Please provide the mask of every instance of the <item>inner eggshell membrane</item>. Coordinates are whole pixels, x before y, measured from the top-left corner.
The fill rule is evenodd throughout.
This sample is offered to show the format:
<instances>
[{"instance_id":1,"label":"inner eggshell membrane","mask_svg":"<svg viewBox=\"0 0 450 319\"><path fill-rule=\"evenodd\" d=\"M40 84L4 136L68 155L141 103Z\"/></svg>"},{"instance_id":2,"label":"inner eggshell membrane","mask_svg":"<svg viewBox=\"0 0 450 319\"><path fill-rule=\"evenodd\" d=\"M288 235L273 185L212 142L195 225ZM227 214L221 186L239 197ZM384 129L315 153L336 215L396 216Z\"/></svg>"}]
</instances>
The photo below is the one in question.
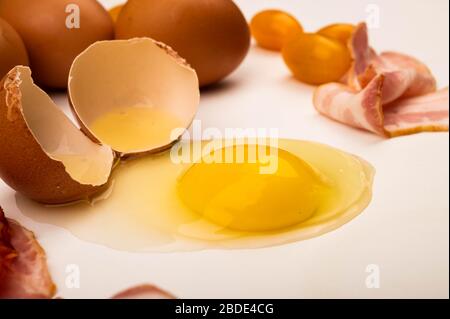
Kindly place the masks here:
<instances>
[{"instance_id":1,"label":"inner eggshell membrane","mask_svg":"<svg viewBox=\"0 0 450 319\"><path fill-rule=\"evenodd\" d=\"M110 146L116 151L122 154L129 154L156 151L167 147L177 140L191 123L197 110L200 97L197 74L170 48L149 38L137 38L129 40L104 41L95 43L77 57L72 66L69 79L69 96L75 114L84 130L100 142Z\"/></svg>"},{"instance_id":2,"label":"inner eggshell membrane","mask_svg":"<svg viewBox=\"0 0 450 319\"><path fill-rule=\"evenodd\" d=\"M31 75L31 70L27 67L19 67L21 99L23 114L25 120L30 131L39 143L46 154L54 160L61 162L72 179L81 184L96 186L100 186L107 183L114 160L114 156L110 148L106 146L101 146L93 142L78 129L54 103L46 93L33 83Z\"/></svg>"}]
</instances>

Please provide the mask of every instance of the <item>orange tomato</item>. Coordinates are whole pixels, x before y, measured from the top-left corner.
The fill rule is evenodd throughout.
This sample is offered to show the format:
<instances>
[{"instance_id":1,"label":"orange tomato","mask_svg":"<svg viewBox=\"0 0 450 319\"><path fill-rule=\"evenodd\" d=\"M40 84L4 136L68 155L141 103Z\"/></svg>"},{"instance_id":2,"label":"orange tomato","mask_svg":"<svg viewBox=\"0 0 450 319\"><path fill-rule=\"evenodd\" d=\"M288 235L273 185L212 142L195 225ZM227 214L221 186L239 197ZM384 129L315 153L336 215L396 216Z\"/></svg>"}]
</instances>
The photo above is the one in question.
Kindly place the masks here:
<instances>
[{"instance_id":1,"label":"orange tomato","mask_svg":"<svg viewBox=\"0 0 450 319\"><path fill-rule=\"evenodd\" d=\"M349 69L351 64L351 58L348 48L338 41L330 39L321 35L315 34L303 34L297 36L287 43L283 48L282 54L285 62L295 77L301 81L309 84L318 85L326 83L339 81Z\"/></svg>"},{"instance_id":2,"label":"orange tomato","mask_svg":"<svg viewBox=\"0 0 450 319\"><path fill-rule=\"evenodd\" d=\"M333 24L328 26L327 26L319 30L317 33L321 35L341 42L342 44L347 45L355 29L355 26L351 24Z\"/></svg>"},{"instance_id":3,"label":"orange tomato","mask_svg":"<svg viewBox=\"0 0 450 319\"><path fill-rule=\"evenodd\" d=\"M265 10L254 16L250 24L250 27L252 34L259 46L271 50L280 51L287 40L296 35L303 32L303 28L296 18L285 12L278 10Z\"/></svg>"}]
</instances>

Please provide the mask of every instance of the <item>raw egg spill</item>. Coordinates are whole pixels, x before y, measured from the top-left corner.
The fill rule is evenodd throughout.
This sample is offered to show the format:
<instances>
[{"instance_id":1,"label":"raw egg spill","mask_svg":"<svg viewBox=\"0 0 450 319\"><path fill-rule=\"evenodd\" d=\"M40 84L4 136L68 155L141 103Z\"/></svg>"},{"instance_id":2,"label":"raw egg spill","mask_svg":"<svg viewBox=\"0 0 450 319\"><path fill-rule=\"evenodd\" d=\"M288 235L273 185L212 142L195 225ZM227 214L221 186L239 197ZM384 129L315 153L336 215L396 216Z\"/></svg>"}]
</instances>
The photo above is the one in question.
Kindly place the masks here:
<instances>
[{"instance_id":1,"label":"raw egg spill","mask_svg":"<svg viewBox=\"0 0 450 319\"><path fill-rule=\"evenodd\" d=\"M170 252L209 249L242 249L266 247L298 241L321 235L342 226L361 213L371 200L371 188L374 171L368 163L354 156L320 144L291 140L279 140L278 145L234 144L227 141L218 140L211 142L180 142L169 151L158 155L130 160L119 165L114 172L112 185L109 191L92 203L82 202L71 206L57 207L42 206L17 194L17 203L22 212L35 221L65 228L80 239L121 250Z\"/></svg>"},{"instance_id":2,"label":"raw egg spill","mask_svg":"<svg viewBox=\"0 0 450 319\"><path fill-rule=\"evenodd\" d=\"M110 146L115 150L124 153L144 150L150 145L157 147L167 145L170 138L170 132L175 128L182 127L182 121L173 115L160 109L142 106L135 106L133 107L118 108L103 115L98 118L90 125L90 129L95 136L104 143Z\"/></svg>"}]
</instances>

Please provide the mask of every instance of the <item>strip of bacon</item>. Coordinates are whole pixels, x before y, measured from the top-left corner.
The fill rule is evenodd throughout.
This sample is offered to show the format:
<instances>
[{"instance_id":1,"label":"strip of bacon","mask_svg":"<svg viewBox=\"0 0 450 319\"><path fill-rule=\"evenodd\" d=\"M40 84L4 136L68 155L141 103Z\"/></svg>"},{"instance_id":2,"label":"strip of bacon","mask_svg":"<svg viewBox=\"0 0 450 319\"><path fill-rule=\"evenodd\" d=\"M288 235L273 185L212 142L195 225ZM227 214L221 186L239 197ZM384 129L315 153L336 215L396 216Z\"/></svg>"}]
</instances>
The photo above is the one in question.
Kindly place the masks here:
<instances>
[{"instance_id":1,"label":"strip of bacon","mask_svg":"<svg viewBox=\"0 0 450 319\"><path fill-rule=\"evenodd\" d=\"M142 285L130 288L113 296L112 299L177 299L169 293L164 291L157 287L152 285Z\"/></svg>"},{"instance_id":2,"label":"strip of bacon","mask_svg":"<svg viewBox=\"0 0 450 319\"><path fill-rule=\"evenodd\" d=\"M387 134L391 137L393 137L427 131L448 131L449 123L449 111L448 107L449 99L449 94L448 87L437 92L412 98L401 99L385 107L384 116L384 124Z\"/></svg>"},{"instance_id":3,"label":"strip of bacon","mask_svg":"<svg viewBox=\"0 0 450 319\"><path fill-rule=\"evenodd\" d=\"M6 218L3 211L0 206L0 298L20 299L31 298L51 298L55 295L56 288L48 271L45 253L37 241L32 232L26 229L14 221Z\"/></svg>"},{"instance_id":4,"label":"strip of bacon","mask_svg":"<svg viewBox=\"0 0 450 319\"><path fill-rule=\"evenodd\" d=\"M347 76L347 85L333 83L322 85L316 89L313 101L315 108L322 114L347 125L367 130L383 136L391 137L427 131L448 131L448 88L436 93L436 81L430 71L424 64L412 57L403 54L392 52L386 52L379 55L369 46L367 27L364 23L357 26L349 45L354 61L352 67Z\"/></svg>"},{"instance_id":5,"label":"strip of bacon","mask_svg":"<svg viewBox=\"0 0 450 319\"><path fill-rule=\"evenodd\" d=\"M314 94L313 103L318 111L322 114L335 120L353 127L365 129L374 133L383 135L385 134L383 109L381 95L384 80L384 76L380 75L372 80L368 86L363 91L358 91L342 84L334 83L323 85L316 89Z\"/></svg>"},{"instance_id":6,"label":"strip of bacon","mask_svg":"<svg viewBox=\"0 0 450 319\"><path fill-rule=\"evenodd\" d=\"M395 52L384 52L379 55L369 45L368 33L366 24L362 23L357 26L350 42L349 46L354 62L351 71L349 85L355 88L360 89L364 88L376 76L380 74L384 74L386 78L386 83L383 94L384 96L384 103L388 103L400 97L408 97L426 94L436 91L436 80L427 66L413 57L403 54Z\"/></svg>"}]
</instances>

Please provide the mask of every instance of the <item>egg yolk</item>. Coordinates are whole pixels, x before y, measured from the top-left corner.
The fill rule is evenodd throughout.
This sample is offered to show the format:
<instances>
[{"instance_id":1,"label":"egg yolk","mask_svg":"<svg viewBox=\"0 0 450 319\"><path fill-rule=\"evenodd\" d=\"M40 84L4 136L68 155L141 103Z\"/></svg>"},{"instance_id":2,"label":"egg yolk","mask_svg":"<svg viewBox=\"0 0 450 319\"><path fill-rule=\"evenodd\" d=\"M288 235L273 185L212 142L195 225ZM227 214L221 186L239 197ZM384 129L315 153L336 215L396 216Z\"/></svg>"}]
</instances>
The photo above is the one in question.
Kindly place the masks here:
<instances>
[{"instance_id":1,"label":"egg yolk","mask_svg":"<svg viewBox=\"0 0 450 319\"><path fill-rule=\"evenodd\" d=\"M299 224L312 217L327 194L327 187L320 175L304 161L284 150L266 146L246 145L240 145L221 149L214 152L213 157L217 156L216 152L221 152L219 158L225 159L223 155L228 151L245 154L243 161L206 163L202 161L193 165L183 174L178 183L178 192L181 199L189 208L210 221L227 229L251 232L260 232L275 231ZM260 151L263 146L266 156L259 156L253 161L249 160L251 154L256 154ZM268 165L277 168L269 173L263 171Z\"/></svg>"},{"instance_id":2,"label":"egg yolk","mask_svg":"<svg viewBox=\"0 0 450 319\"><path fill-rule=\"evenodd\" d=\"M142 151L166 145L170 139L171 131L176 128L182 127L181 122L176 116L152 107L137 106L137 107L118 108L98 118L89 125L90 129L97 138L103 143L108 145L117 151L122 152Z\"/></svg>"},{"instance_id":3,"label":"egg yolk","mask_svg":"<svg viewBox=\"0 0 450 319\"><path fill-rule=\"evenodd\" d=\"M259 45L264 48L271 50L280 51L287 40L299 33L303 33L303 29L300 23L292 16L285 12L277 10L266 10L256 15L252 20L250 24L250 28L253 36Z\"/></svg>"},{"instance_id":4,"label":"egg yolk","mask_svg":"<svg viewBox=\"0 0 450 319\"><path fill-rule=\"evenodd\" d=\"M316 85L339 81L349 69L351 64L351 57L348 49L341 42L316 34L303 34L296 37L287 43L283 48L282 54L285 62L295 77L301 81L309 84Z\"/></svg>"}]
</instances>

